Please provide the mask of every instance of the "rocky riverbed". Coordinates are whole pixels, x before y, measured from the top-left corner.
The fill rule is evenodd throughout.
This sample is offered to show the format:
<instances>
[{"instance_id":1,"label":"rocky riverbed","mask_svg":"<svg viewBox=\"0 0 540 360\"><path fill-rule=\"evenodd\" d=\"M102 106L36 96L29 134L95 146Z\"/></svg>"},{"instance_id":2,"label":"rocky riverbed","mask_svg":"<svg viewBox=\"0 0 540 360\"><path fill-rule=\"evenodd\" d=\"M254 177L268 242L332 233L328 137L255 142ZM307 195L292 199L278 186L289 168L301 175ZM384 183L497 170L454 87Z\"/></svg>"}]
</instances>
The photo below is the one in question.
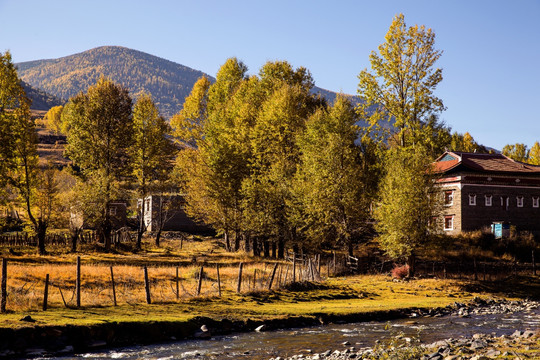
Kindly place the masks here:
<instances>
[{"instance_id":1,"label":"rocky riverbed","mask_svg":"<svg viewBox=\"0 0 540 360\"><path fill-rule=\"evenodd\" d=\"M378 359L383 358L404 359L441 360L476 360L497 358L512 359L540 359L540 335L536 329L516 329L513 334L498 336L494 334L475 334L470 337L451 338L437 341L430 344L420 344L419 340L398 334L388 341L383 343L379 342L371 348L356 348L349 342L344 342L342 350L330 350L320 353L311 354L308 349L305 353L285 358L275 357L270 360L296 360L300 359L311 360L325 359L330 360L357 359ZM450 315L460 317L469 317L475 315L484 315L519 312L531 312L540 307L540 302L527 300L517 301L484 299L477 298L473 303L469 304L456 303L451 306L435 310L413 312L409 315L412 319L420 317L440 317Z\"/></svg>"}]
</instances>

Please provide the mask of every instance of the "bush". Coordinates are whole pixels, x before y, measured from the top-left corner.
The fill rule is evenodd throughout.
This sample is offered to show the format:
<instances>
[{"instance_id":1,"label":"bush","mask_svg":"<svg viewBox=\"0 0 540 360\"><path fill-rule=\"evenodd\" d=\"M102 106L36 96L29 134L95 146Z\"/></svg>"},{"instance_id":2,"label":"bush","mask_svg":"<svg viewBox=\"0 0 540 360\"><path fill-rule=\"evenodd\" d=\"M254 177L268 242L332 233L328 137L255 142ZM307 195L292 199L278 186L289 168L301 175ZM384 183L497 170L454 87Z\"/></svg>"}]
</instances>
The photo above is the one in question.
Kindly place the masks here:
<instances>
[{"instance_id":1,"label":"bush","mask_svg":"<svg viewBox=\"0 0 540 360\"><path fill-rule=\"evenodd\" d=\"M391 272L392 277L398 279L402 279L407 277L409 273L409 265L397 266L399 265L394 265L394 267Z\"/></svg>"}]
</instances>

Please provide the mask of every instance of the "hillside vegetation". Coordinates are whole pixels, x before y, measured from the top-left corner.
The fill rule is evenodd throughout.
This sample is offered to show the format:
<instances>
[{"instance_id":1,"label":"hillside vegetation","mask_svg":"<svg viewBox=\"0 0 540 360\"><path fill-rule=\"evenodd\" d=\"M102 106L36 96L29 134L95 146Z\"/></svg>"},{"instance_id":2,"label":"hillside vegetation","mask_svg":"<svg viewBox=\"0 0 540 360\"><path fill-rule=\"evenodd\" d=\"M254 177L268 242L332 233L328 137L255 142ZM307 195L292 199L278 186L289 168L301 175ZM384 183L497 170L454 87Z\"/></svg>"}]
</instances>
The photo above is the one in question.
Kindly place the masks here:
<instances>
[{"instance_id":1,"label":"hillside vegetation","mask_svg":"<svg viewBox=\"0 0 540 360\"><path fill-rule=\"evenodd\" d=\"M184 99L189 93L196 80L205 74L200 71L154 56L138 51L116 46L107 46L93 49L77 54L57 59L31 61L17 64L19 76L33 87L41 89L59 98L66 99L82 91L85 92L89 86L94 85L100 77L104 76L127 87L130 91L132 96L136 97L144 91L151 93L164 116L171 116L181 109Z\"/></svg>"}]
</instances>

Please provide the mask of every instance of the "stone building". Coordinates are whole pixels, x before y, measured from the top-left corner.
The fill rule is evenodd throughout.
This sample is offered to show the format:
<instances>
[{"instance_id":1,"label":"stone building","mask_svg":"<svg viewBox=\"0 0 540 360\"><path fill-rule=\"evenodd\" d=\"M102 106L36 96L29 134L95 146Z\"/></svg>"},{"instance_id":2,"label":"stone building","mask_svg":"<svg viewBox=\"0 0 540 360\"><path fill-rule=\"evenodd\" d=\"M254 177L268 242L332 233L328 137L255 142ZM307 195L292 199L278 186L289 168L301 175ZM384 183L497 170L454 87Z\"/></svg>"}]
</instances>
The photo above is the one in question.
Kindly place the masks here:
<instances>
[{"instance_id":1,"label":"stone building","mask_svg":"<svg viewBox=\"0 0 540 360\"><path fill-rule=\"evenodd\" d=\"M489 227L496 222L504 222L516 227L520 231L530 231L540 235L540 167L515 161L501 154L489 154L454 152L446 152L433 163L435 173L440 176L437 181L440 186L444 196L443 224L444 232L451 234L456 234L462 231L470 231Z\"/></svg>"},{"instance_id":2,"label":"stone building","mask_svg":"<svg viewBox=\"0 0 540 360\"><path fill-rule=\"evenodd\" d=\"M139 213L142 205L144 208L144 222L148 232L157 231L161 222L163 222L163 226L162 230L167 231L182 231L192 233L204 233L209 232L209 228L196 222L187 215L184 209L185 205L185 201L182 195L173 194L167 195L151 195L138 200Z\"/></svg>"}]
</instances>

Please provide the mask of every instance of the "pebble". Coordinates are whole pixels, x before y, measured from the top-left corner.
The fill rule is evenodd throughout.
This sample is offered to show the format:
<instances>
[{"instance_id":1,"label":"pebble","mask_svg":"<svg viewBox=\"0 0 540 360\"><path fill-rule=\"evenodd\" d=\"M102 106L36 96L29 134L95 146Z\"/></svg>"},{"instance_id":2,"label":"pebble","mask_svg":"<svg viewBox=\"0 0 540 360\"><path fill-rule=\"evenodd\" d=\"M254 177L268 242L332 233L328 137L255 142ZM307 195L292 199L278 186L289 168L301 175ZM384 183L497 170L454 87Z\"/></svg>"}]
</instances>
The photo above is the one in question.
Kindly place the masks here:
<instances>
[{"instance_id":1,"label":"pebble","mask_svg":"<svg viewBox=\"0 0 540 360\"><path fill-rule=\"evenodd\" d=\"M536 341L536 332L529 330L516 330L511 336L505 335L497 337L493 334L486 334L478 333L468 338L447 339L438 341L431 344L423 345L426 354L421 358L425 360L458 360L462 359L477 360L501 357L501 351L497 350L497 343L525 349L523 342ZM472 304L455 303L451 306L440 309L425 311L417 309L409 313L410 318L450 315L465 317L472 315L483 315L509 313L532 310L540 307L540 302L527 300L517 301L499 300L475 298ZM302 359L307 360L316 360L320 359L331 360L360 359L374 355L374 349L368 348L357 349L351 347L343 350L328 350L324 352L305 356L299 355L281 359L286 360ZM345 346L351 345L347 340L341 344ZM502 357L509 356L508 352L503 352ZM375 344L381 344L378 339Z\"/></svg>"}]
</instances>

